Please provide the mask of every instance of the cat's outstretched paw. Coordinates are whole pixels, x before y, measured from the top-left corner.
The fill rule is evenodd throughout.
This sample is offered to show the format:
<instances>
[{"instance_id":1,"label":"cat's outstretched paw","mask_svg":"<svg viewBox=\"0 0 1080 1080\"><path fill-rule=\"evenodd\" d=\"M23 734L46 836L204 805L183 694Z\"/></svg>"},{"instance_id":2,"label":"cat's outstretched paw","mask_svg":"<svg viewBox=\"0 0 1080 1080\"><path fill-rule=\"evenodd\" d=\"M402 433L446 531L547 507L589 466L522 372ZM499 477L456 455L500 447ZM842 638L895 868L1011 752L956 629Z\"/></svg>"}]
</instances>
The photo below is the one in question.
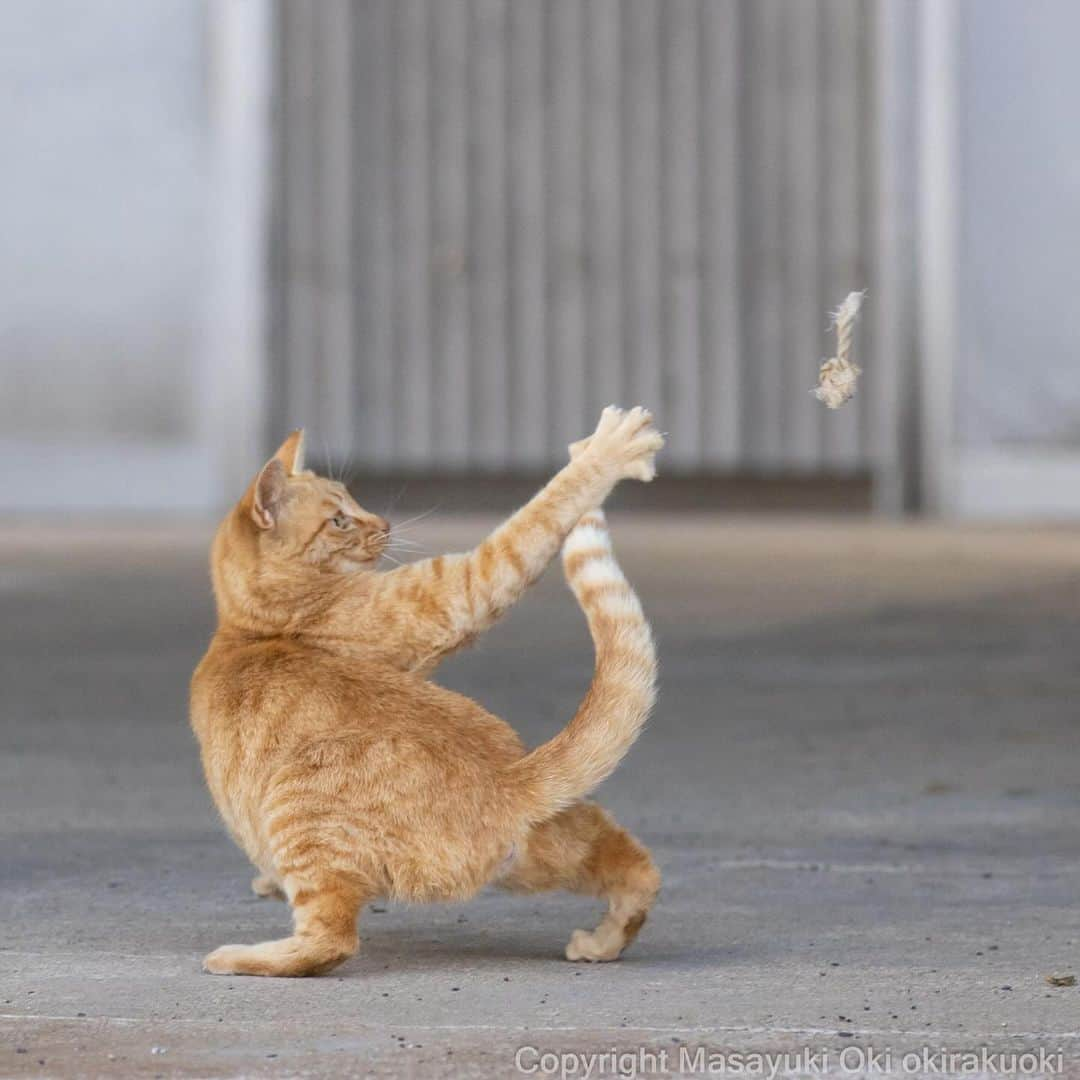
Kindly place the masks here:
<instances>
[{"instance_id":1,"label":"cat's outstretched paw","mask_svg":"<svg viewBox=\"0 0 1080 1080\"><path fill-rule=\"evenodd\" d=\"M279 977L298 977L322 974L336 967L356 951L358 941L354 932L342 934L324 932L319 935L303 937L299 935L249 946L237 945L222 946L206 956L203 961L203 969L208 973L222 975L245 975Z\"/></svg>"},{"instance_id":2,"label":"cat's outstretched paw","mask_svg":"<svg viewBox=\"0 0 1080 1080\"><path fill-rule=\"evenodd\" d=\"M583 454L595 455L617 469L619 478L634 478L648 483L656 476L655 455L664 445L664 436L654 427L652 414L640 405L626 411L613 405L603 409L596 431L590 436L569 446L571 458L575 459Z\"/></svg>"},{"instance_id":3,"label":"cat's outstretched paw","mask_svg":"<svg viewBox=\"0 0 1080 1080\"><path fill-rule=\"evenodd\" d=\"M260 874L253 879L251 883L252 892L260 897L286 900L286 895L277 882L272 876L265 874Z\"/></svg>"},{"instance_id":4,"label":"cat's outstretched paw","mask_svg":"<svg viewBox=\"0 0 1080 1080\"><path fill-rule=\"evenodd\" d=\"M244 964L247 955L252 951L250 947L239 945L225 945L208 954L203 960L203 970L209 973L225 975L232 974L247 974Z\"/></svg>"},{"instance_id":5,"label":"cat's outstretched paw","mask_svg":"<svg viewBox=\"0 0 1080 1080\"><path fill-rule=\"evenodd\" d=\"M627 940L621 935L602 934L599 927L597 931L590 932L579 929L574 931L565 951L566 958L571 961L608 962L618 959Z\"/></svg>"}]
</instances>

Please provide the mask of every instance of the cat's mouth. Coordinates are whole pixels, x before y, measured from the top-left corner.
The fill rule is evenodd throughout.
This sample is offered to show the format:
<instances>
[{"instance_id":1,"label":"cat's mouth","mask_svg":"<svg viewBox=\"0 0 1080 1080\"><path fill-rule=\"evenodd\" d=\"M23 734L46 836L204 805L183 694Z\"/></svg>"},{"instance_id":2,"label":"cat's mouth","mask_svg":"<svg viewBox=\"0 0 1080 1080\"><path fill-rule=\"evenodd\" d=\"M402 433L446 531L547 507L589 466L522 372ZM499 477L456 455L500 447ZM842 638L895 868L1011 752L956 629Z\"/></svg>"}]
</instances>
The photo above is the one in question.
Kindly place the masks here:
<instances>
[{"instance_id":1,"label":"cat's mouth","mask_svg":"<svg viewBox=\"0 0 1080 1080\"><path fill-rule=\"evenodd\" d=\"M349 574L372 569L376 562L378 557L362 557L347 555L340 555L334 561L334 568L338 573Z\"/></svg>"},{"instance_id":2,"label":"cat's mouth","mask_svg":"<svg viewBox=\"0 0 1080 1080\"><path fill-rule=\"evenodd\" d=\"M350 573L373 569L382 556L387 545L385 538L366 542L339 554L335 557L335 569L342 573Z\"/></svg>"}]
</instances>

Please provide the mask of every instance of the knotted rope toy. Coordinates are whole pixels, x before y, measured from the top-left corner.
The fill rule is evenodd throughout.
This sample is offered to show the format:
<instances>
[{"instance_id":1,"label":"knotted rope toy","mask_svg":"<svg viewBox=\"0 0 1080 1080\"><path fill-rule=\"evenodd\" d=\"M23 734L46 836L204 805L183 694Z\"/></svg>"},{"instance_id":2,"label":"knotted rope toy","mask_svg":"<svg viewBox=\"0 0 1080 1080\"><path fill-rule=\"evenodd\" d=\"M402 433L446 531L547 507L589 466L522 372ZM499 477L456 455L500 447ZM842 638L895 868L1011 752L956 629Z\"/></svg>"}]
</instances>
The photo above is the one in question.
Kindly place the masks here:
<instances>
[{"instance_id":1,"label":"knotted rope toy","mask_svg":"<svg viewBox=\"0 0 1080 1080\"><path fill-rule=\"evenodd\" d=\"M851 292L831 317L831 322L837 332L837 356L823 362L819 371L819 385L810 392L830 409L837 409L855 395L857 380L862 370L850 360L855 323L866 292Z\"/></svg>"}]
</instances>

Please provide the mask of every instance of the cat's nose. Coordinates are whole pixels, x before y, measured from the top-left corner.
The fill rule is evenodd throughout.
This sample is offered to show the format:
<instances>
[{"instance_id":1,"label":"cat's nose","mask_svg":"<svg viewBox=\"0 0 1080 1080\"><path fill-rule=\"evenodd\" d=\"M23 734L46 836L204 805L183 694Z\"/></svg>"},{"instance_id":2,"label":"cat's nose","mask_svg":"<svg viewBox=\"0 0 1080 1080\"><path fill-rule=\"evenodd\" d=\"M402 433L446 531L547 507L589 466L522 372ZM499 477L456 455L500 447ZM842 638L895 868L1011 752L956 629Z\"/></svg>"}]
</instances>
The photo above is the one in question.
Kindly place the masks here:
<instances>
[{"instance_id":1,"label":"cat's nose","mask_svg":"<svg viewBox=\"0 0 1080 1080\"><path fill-rule=\"evenodd\" d=\"M384 518L373 514L373 522L378 530L389 535L391 527L389 522Z\"/></svg>"}]
</instances>

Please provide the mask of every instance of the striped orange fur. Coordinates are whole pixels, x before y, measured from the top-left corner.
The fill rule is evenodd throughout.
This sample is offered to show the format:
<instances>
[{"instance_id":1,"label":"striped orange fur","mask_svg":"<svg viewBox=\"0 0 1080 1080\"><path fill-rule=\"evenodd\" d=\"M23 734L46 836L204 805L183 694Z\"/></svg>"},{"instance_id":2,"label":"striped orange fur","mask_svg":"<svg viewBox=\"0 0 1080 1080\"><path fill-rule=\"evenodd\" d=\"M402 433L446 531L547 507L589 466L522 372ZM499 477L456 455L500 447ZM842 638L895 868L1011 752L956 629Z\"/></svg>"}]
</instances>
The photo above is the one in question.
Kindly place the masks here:
<instances>
[{"instance_id":1,"label":"striped orange fur","mask_svg":"<svg viewBox=\"0 0 1080 1080\"><path fill-rule=\"evenodd\" d=\"M260 871L251 886L260 895L280 895L293 907L294 933L278 941L221 947L205 957L204 968L215 973L297 976L325 973L356 951L358 910L369 900L388 896L412 901L467 898L490 882L518 892L565 888L605 898L609 910L594 932L575 931L565 952L569 959L614 960L639 930L659 888L659 876L646 850L597 806L580 800L614 770L644 724L654 699L655 653L641 606L615 561L600 506L621 478L651 479L661 439L647 411L608 408L592 436L571 448L571 461L539 494L468 554L440 556L383 573L374 572L389 539L389 523L361 508L341 485L302 469L302 433L290 436L219 527L210 559L220 625L192 680L191 715L210 791L229 831ZM541 573L562 545L568 582L586 615L597 653L593 683L569 727L529 754L511 727L472 701L428 680L438 663L494 623Z\"/></svg>"}]
</instances>

